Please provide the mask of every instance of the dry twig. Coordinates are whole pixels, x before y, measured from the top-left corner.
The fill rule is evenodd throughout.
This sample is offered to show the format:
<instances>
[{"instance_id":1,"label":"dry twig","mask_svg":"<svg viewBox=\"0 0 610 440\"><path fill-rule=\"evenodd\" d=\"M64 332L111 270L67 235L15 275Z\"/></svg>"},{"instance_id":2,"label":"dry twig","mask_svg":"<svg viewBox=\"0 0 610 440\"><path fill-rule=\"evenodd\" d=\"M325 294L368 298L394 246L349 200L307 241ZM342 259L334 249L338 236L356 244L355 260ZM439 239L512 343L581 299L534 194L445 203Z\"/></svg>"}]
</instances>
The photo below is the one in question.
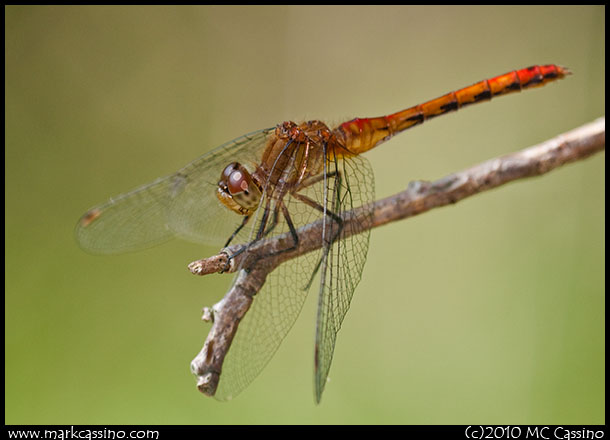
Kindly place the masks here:
<instances>
[{"instance_id":1,"label":"dry twig","mask_svg":"<svg viewBox=\"0 0 610 440\"><path fill-rule=\"evenodd\" d=\"M455 203L465 198L519 179L541 175L565 164L583 159L605 148L605 116L590 123L537 145L502 157L492 159L468 169L449 175L434 182L418 181L411 182L405 191L375 202L372 220L364 224L363 219L368 212L358 208L353 211L354 216L344 216L355 225L343 228L353 234L394 221L414 216L432 209ZM216 391L223 363L240 321L248 310L256 294L262 287L268 274L284 261L322 247L321 233L323 224L322 219L297 230L300 244L293 252L273 253L279 249L285 249L291 238L286 234L252 245L249 250L229 259L241 246L231 246L222 250L218 255L191 263L189 267L192 273L202 275L218 272L234 272L240 267L251 267L251 271L242 270L236 281L223 299L211 308L204 308L204 320L214 321L202 350L191 363L191 370L198 377L197 387L203 393L212 396Z\"/></svg>"}]
</instances>

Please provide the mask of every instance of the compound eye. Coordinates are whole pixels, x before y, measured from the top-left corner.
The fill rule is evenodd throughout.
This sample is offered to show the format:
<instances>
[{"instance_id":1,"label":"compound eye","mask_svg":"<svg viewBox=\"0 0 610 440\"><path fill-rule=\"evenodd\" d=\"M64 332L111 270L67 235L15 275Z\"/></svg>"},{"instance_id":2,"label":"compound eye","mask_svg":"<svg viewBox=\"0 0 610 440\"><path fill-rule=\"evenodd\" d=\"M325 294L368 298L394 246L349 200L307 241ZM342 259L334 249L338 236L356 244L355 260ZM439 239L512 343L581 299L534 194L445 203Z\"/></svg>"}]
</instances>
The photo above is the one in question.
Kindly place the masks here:
<instances>
[{"instance_id":1,"label":"compound eye","mask_svg":"<svg viewBox=\"0 0 610 440\"><path fill-rule=\"evenodd\" d=\"M249 184L249 175L247 170L238 163L234 162L225 167L225 168L221 174L219 185L222 189L224 187L226 191L233 195L243 192L247 193Z\"/></svg>"},{"instance_id":2,"label":"compound eye","mask_svg":"<svg viewBox=\"0 0 610 440\"><path fill-rule=\"evenodd\" d=\"M226 166L222 173L221 174L221 179L219 179L223 182L228 182L229 179L232 173L238 168L239 164L235 162Z\"/></svg>"},{"instance_id":3,"label":"compound eye","mask_svg":"<svg viewBox=\"0 0 610 440\"><path fill-rule=\"evenodd\" d=\"M228 177L227 182L227 187L230 193L234 195L241 192L245 192L247 193L249 185L247 176L242 171L238 169L234 169Z\"/></svg>"},{"instance_id":4,"label":"compound eye","mask_svg":"<svg viewBox=\"0 0 610 440\"><path fill-rule=\"evenodd\" d=\"M262 191L258 186L256 182L245 167L235 162L228 165L223 171L218 185L217 196L221 202L230 209L242 215L250 215L258 206L262 195Z\"/></svg>"}]
</instances>

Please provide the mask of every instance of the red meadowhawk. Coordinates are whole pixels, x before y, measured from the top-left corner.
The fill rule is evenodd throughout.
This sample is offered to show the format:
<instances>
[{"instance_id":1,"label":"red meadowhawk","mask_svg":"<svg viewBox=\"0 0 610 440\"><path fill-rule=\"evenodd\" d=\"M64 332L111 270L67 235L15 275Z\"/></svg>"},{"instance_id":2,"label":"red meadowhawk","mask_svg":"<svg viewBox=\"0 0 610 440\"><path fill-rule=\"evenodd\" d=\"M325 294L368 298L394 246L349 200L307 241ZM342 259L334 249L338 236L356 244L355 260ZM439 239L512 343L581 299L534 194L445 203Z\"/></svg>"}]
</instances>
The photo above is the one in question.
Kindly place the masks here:
<instances>
[{"instance_id":1,"label":"red meadowhawk","mask_svg":"<svg viewBox=\"0 0 610 440\"><path fill-rule=\"evenodd\" d=\"M315 399L319 402L325 386L334 351L336 336L347 311L354 291L360 280L368 249L369 233L352 234L347 229L352 223L346 217L353 208L370 206L374 196L374 176L368 161L361 154L388 140L394 135L434 117L498 96L546 84L570 73L567 69L556 65L536 65L488 79L410 108L386 116L352 119L332 129L321 121L314 120L301 123L287 122L241 136L205 154L173 174L109 200L85 213L76 225L76 237L82 248L95 254L111 254L139 250L177 237L200 243L228 246L230 242L243 244L242 251L247 252L251 245L285 233L290 238L285 248L276 252L291 252L299 242L299 229L322 218L325 225L319 238L322 244L319 250L301 255L278 266L267 278L263 289L256 295L248 312L241 322L224 360L217 388L207 391L220 399L229 399L245 388L266 365L297 318L310 287L316 279L319 289L314 355Z\"/></svg>"}]
</instances>

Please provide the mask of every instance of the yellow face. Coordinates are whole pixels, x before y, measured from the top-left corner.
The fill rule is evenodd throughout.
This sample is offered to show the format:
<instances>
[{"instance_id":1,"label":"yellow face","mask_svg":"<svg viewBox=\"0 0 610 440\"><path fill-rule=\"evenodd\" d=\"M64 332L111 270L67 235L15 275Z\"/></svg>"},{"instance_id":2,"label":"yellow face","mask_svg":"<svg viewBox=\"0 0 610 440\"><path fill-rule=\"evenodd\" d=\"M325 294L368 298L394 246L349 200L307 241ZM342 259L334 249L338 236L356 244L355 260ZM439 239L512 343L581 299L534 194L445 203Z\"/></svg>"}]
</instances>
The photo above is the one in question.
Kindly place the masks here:
<instances>
[{"instance_id":1,"label":"yellow face","mask_svg":"<svg viewBox=\"0 0 610 440\"><path fill-rule=\"evenodd\" d=\"M221 203L233 211L244 216L250 215L258 208L262 194L261 190L245 167L235 162L230 164L223 170L218 186L217 196Z\"/></svg>"}]
</instances>

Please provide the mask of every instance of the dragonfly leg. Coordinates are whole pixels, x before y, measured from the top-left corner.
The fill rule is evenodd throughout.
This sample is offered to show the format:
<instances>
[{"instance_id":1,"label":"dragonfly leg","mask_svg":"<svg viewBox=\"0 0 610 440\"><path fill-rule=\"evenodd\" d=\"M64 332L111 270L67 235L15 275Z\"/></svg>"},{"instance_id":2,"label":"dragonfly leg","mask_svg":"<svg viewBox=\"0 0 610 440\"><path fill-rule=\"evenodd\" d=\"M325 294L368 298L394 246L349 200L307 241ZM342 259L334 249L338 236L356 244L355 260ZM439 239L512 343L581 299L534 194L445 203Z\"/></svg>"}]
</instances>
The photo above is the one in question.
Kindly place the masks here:
<instances>
[{"instance_id":1,"label":"dragonfly leg","mask_svg":"<svg viewBox=\"0 0 610 440\"><path fill-rule=\"evenodd\" d=\"M257 234L257 238L253 241L244 246L233 254L228 257L227 268L228 269L231 260L242 253L261 240L273 230L279 221L279 210L281 210L289 229L293 242L291 245L281 250L272 252L263 257L270 257L285 252L293 250L298 246L299 240L294 224L291 219L289 212L282 200L277 201L272 214L271 214L270 203L269 199L266 204L262 219ZM272 219L271 224L267 225L270 215L272 215ZM263 256L250 263L253 265ZM238 230L240 229L245 225L246 221L244 221ZM232 235L236 235L237 231Z\"/></svg>"},{"instance_id":2,"label":"dragonfly leg","mask_svg":"<svg viewBox=\"0 0 610 440\"><path fill-rule=\"evenodd\" d=\"M254 241L250 244L254 243L260 240L265 234L264 232L268 222L271 209L270 207L271 199L269 196L266 201L265 206L261 220L261 222ZM274 211L274 219L277 215ZM277 210L277 206L274 210L275 211Z\"/></svg>"},{"instance_id":3,"label":"dragonfly leg","mask_svg":"<svg viewBox=\"0 0 610 440\"><path fill-rule=\"evenodd\" d=\"M279 204L285 219L289 228L290 233L293 239L293 245L287 248L280 251L275 252L274 254L282 253L288 251L296 249L298 245L299 241L298 235L289 214L288 210L283 202L284 201L278 201Z\"/></svg>"},{"instance_id":4,"label":"dragonfly leg","mask_svg":"<svg viewBox=\"0 0 610 440\"><path fill-rule=\"evenodd\" d=\"M235 237L243 228L248 222L251 216L249 215L243 218L242 222L232 234L227 241L224 246L224 248L228 247L231 242ZM224 273L229 269L231 260L244 251L248 246L242 246L239 250L232 254L233 255L228 256L226 265L220 273Z\"/></svg>"},{"instance_id":5,"label":"dragonfly leg","mask_svg":"<svg viewBox=\"0 0 610 440\"><path fill-rule=\"evenodd\" d=\"M265 237L270 234L277 225L279 220L279 210L275 209L273 212L273 217L271 222L267 227L266 231L262 232L262 237ZM323 179L323 176L315 176L312 178L306 179L301 183L300 188L305 188L318 182ZM285 205L281 202L282 211L285 213L284 216L287 220L289 229L293 222L288 222L289 218L289 214L286 218L287 212ZM337 174L341 174L338 172L327 173L327 177L331 177ZM295 247L298 242L298 238L295 231L293 235L295 238ZM267 220L268 214L265 218L265 222ZM295 249L293 248L287 249L288 250ZM294 226L292 229L294 230Z\"/></svg>"},{"instance_id":6,"label":"dragonfly leg","mask_svg":"<svg viewBox=\"0 0 610 440\"><path fill-rule=\"evenodd\" d=\"M287 225L289 229L290 234L293 240L292 244L284 249L270 253L268 256L271 256L286 252L293 250L298 246L299 240L297 232L288 210L283 201L279 200L277 202L274 210L272 223L264 234L265 235L271 232L272 229L274 229L278 222L279 210L281 210L284 217Z\"/></svg>"},{"instance_id":7,"label":"dragonfly leg","mask_svg":"<svg viewBox=\"0 0 610 440\"><path fill-rule=\"evenodd\" d=\"M329 252L332 245L341 235L343 228L343 219L338 215L332 211L326 209L317 202L306 196L295 192L292 194L295 198L330 217L339 226L335 235L324 244L324 249L323 254L320 258L309 280L304 288L305 291L310 287L320 267L322 262Z\"/></svg>"},{"instance_id":8,"label":"dragonfly leg","mask_svg":"<svg viewBox=\"0 0 610 440\"><path fill-rule=\"evenodd\" d=\"M263 256L260 256L254 260L251 265L257 264L255 263L262 258L271 257L282 253L291 251L297 248L299 241L298 235L287 208L282 201L277 201L273 214L274 218L273 223L264 235L270 232L274 228L277 223L277 218L279 215L280 208L288 226L293 243L285 248L277 251L271 252ZM249 248L250 246L263 239L261 238L250 243L238 252L238 254ZM264 225L263 224L259 231L263 231Z\"/></svg>"},{"instance_id":9,"label":"dragonfly leg","mask_svg":"<svg viewBox=\"0 0 610 440\"><path fill-rule=\"evenodd\" d=\"M273 215L272 220L267 229L263 234L263 237L265 237L271 233L278 223L279 219L279 210L275 209L273 212Z\"/></svg>"},{"instance_id":10,"label":"dragonfly leg","mask_svg":"<svg viewBox=\"0 0 610 440\"><path fill-rule=\"evenodd\" d=\"M239 255L248 249L252 245L260 240L262 236L268 220L270 209L270 198L267 198L260 226L256 236L255 240L245 245L242 245L241 248L227 258L227 263L225 267L221 272L222 273L226 271L229 267L232 259ZM229 244L239 232L247 223L251 216L246 216L242 222L242 223L233 233L229 238L225 245L226 248ZM277 217L277 213L274 213L274 220L276 221Z\"/></svg>"},{"instance_id":11,"label":"dragonfly leg","mask_svg":"<svg viewBox=\"0 0 610 440\"><path fill-rule=\"evenodd\" d=\"M225 244L224 247L227 247L235 237L248 222L250 218L250 215L244 217L242 222L240 226L234 231Z\"/></svg>"},{"instance_id":12,"label":"dragonfly leg","mask_svg":"<svg viewBox=\"0 0 610 440\"><path fill-rule=\"evenodd\" d=\"M332 211L324 208L324 207L312 199L307 196L297 193L293 193L292 196L296 198L300 201L323 213L332 219L338 224L339 228L338 234L336 234L332 241L336 240L336 236L340 233L343 226L343 219L338 215Z\"/></svg>"},{"instance_id":13,"label":"dragonfly leg","mask_svg":"<svg viewBox=\"0 0 610 440\"><path fill-rule=\"evenodd\" d=\"M343 225L343 220L336 214L332 211L325 208L317 202L309 197L299 193L298 191L308 187L320 181L325 179L324 175L320 173L320 175L312 177L303 181L297 191L292 192L291 195L300 201L319 211L335 220L339 226L337 237L340 233ZM341 188L342 175L340 171L333 171L326 174L326 178L330 178L331 178L336 176L337 184L335 185L337 189ZM339 207L339 197L337 197L336 209ZM335 236L331 242L335 240L336 236Z\"/></svg>"},{"instance_id":14,"label":"dragonfly leg","mask_svg":"<svg viewBox=\"0 0 610 440\"><path fill-rule=\"evenodd\" d=\"M306 179L301 182L298 188L300 190L308 187L322 180L324 180L324 174L321 174L314 176ZM326 178L330 178L336 176L337 174L340 181L341 175L340 171L333 171L326 174Z\"/></svg>"},{"instance_id":15,"label":"dragonfly leg","mask_svg":"<svg viewBox=\"0 0 610 440\"><path fill-rule=\"evenodd\" d=\"M298 245L299 241L298 235L287 208L282 200L277 200L273 209L271 207L271 202L272 198L268 196L263 212L260 225L257 232L255 240L250 243L229 257L229 261L246 250L251 246L269 235L275 228L279 221L279 212L281 211L289 230L293 243L289 246L283 249L268 254L269 257L296 249ZM343 221L340 216L322 206L314 200L306 196L295 191L291 193L293 197L330 217L338 225L338 229L335 235L331 238L326 247L325 254L329 252L330 246L341 234L343 227ZM319 175L304 180L298 188L301 189L308 187L324 179L324 175ZM338 171L327 173L326 178L331 178L337 176L338 181L341 182L341 173ZM318 263L307 286L310 285L321 264L322 258ZM242 224L234 233L229 240L230 242L234 237L248 221L245 219ZM340 188L340 182L337 187Z\"/></svg>"},{"instance_id":16,"label":"dragonfly leg","mask_svg":"<svg viewBox=\"0 0 610 440\"><path fill-rule=\"evenodd\" d=\"M343 219L332 210L324 209L324 207L314 200L295 191L291 193L291 195L302 202L326 215L336 222L338 226L337 232L324 246L324 252L313 271L309 280L304 289L307 290L311 285L320 267L322 262L330 250L331 245L335 242L340 235L343 229ZM336 178L337 197L334 209L339 212L340 208L340 203L339 190L342 186L342 174L338 169L327 173L314 176L304 180L297 190L301 190L319 182L327 178Z\"/></svg>"}]
</instances>

